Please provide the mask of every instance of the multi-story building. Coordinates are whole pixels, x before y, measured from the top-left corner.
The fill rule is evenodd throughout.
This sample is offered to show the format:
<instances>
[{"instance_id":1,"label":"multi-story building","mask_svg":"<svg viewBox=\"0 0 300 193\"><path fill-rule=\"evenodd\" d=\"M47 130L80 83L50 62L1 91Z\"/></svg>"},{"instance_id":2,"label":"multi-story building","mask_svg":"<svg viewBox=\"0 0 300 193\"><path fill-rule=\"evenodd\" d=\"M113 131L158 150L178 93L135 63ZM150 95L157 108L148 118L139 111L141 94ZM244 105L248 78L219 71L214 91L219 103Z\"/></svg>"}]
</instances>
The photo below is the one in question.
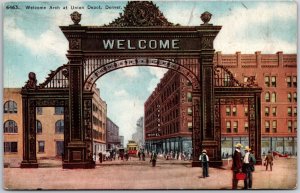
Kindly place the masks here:
<instances>
[{"instance_id":1,"label":"multi-story building","mask_svg":"<svg viewBox=\"0 0 300 193\"><path fill-rule=\"evenodd\" d=\"M92 109L93 119L92 117L93 123L93 147L94 155L98 155L99 152L103 152L102 153L106 151L106 132L107 106L106 102L101 99L100 95L100 91L99 89L95 87L94 90L94 96L92 102Z\"/></svg>"},{"instance_id":2,"label":"multi-story building","mask_svg":"<svg viewBox=\"0 0 300 193\"><path fill-rule=\"evenodd\" d=\"M132 139L140 146L138 147L143 147L145 142L144 137L144 119L145 118L141 117L137 120L136 127L136 132L132 134Z\"/></svg>"},{"instance_id":3,"label":"multi-story building","mask_svg":"<svg viewBox=\"0 0 300 193\"><path fill-rule=\"evenodd\" d=\"M255 54L241 54L239 51L234 54L224 54L217 52L214 58L214 64L224 66L232 72L236 79L242 82L247 82L247 77L251 76L255 76L256 81L262 89L261 102L261 117L262 153L266 153L270 150L278 151L282 153L296 154L297 146L297 59L297 54L284 54L280 51L275 54L261 54L261 52L255 52ZM243 142L247 143L248 123L248 110L247 105L228 105L223 107L221 115L222 135L222 148L225 154L231 154L235 142Z\"/></svg>"},{"instance_id":4,"label":"multi-story building","mask_svg":"<svg viewBox=\"0 0 300 193\"><path fill-rule=\"evenodd\" d=\"M224 66L232 72L235 78L241 82L247 82L248 77L254 76L259 87L262 87L261 110L262 154L269 150L278 151L284 153L296 154L297 138L297 67L296 54L284 54L281 52L274 54L261 54L261 52L255 52L255 54L242 54L238 52L235 54L221 54L221 52L216 52L214 59L214 65ZM190 140L192 127L192 121L191 117L192 113L191 103L191 89L188 85L181 89L185 84L190 85L183 76L171 71L168 71L145 103L145 133L147 148L163 149L163 151L175 151L179 150L187 151L183 143L176 139L182 137L182 131L186 132L184 137ZM230 105L222 105L221 110L222 151L224 156L232 154L234 144L238 142L248 145L248 104L236 105L232 104ZM182 98L177 100L173 103L173 96L179 96ZM175 82L175 89L171 86ZM192 148L189 144L188 148ZM179 145L176 145L177 140ZM184 100L180 100L185 97ZM185 112L187 116L184 116Z\"/></svg>"},{"instance_id":5,"label":"multi-story building","mask_svg":"<svg viewBox=\"0 0 300 193\"><path fill-rule=\"evenodd\" d=\"M3 98L3 117L4 147L4 163L17 164L22 160L23 154L22 156L23 146L22 142L23 138L22 132L23 134L22 119L22 98L20 94L20 89L16 88L8 88L4 89Z\"/></svg>"},{"instance_id":6,"label":"multi-story building","mask_svg":"<svg viewBox=\"0 0 300 193\"><path fill-rule=\"evenodd\" d=\"M153 92L146 101L144 105L145 111L145 148L148 150L155 150L159 152L171 152L169 151L178 152L192 152L192 143L191 139L192 123L192 106L191 83L179 73L169 70L164 76Z\"/></svg>"},{"instance_id":7,"label":"multi-story building","mask_svg":"<svg viewBox=\"0 0 300 193\"><path fill-rule=\"evenodd\" d=\"M36 107L36 145L37 157L38 159L45 158L61 157L64 147L64 107ZM21 162L23 155L23 146L22 103L21 88L4 88L4 109L3 107L4 115L3 119L4 121L4 163L8 163L12 165L17 165ZM100 97L99 89L94 89L93 104L93 135L94 153L106 150L106 117L107 107L105 102Z\"/></svg>"},{"instance_id":8,"label":"multi-story building","mask_svg":"<svg viewBox=\"0 0 300 193\"><path fill-rule=\"evenodd\" d=\"M107 149L114 149L118 146L120 146L120 139L119 132L119 128L112 120L107 117L106 132L106 139Z\"/></svg>"}]
</instances>

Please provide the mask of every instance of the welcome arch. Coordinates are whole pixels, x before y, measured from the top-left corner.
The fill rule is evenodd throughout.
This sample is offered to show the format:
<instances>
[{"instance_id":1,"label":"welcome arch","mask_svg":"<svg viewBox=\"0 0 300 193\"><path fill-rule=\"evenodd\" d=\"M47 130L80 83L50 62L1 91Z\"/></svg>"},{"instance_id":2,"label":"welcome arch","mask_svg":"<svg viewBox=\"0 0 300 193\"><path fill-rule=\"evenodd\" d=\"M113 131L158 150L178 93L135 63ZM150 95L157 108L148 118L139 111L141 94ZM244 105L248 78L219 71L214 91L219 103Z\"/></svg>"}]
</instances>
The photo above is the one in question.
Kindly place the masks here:
<instances>
[{"instance_id":1,"label":"welcome arch","mask_svg":"<svg viewBox=\"0 0 300 193\"><path fill-rule=\"evenodd\" d=\"M238 82L226 69L218 70L213 64L214 54L213 41L221 29L221 26L215 26L208 23L212 14L206 12L201 15L203 24L191 27L175 25L169 22L152 2L138 1L128 2L123 14L107 26L80 26L81 15L77 12L71 13L71 18L74 23L68 26L59 26L69 43L69 48L67 53L68 63L51 72L43 83L38 86L34 72L29 73L29 79L22 89L24 139L23 160L20 167L38 167L36 156L36 116L36 107L51 106L59 106L64 107L64 121L65 125L64 134L64 145L63 168L94 168L92 137L92 102L93 94L92 90L94 82L105 74L121 68L136 66L152 66L170 69L182 74L192 83L193 123L192 141L193 147L193 166L199 166L198 158L202 148L206 149L210 157L211 166L222 166L221 154L219 112L222 97L231 95L247 97L254 101L248 104L254 105L254 110L251 116L250 131L255 133L249 136L252 148L257 149L256 156L260 156L260 144L254 143L260 141L260 126L258 122L260 118L260 105L259 100L261 89L255 87L251 84L245 85ZM163 42L162 46L154 46L154 42ZM106 45L108 41L118 43L110 46ZM222 84L226 78L226 85Z\"/></svg>"}]
</instances>

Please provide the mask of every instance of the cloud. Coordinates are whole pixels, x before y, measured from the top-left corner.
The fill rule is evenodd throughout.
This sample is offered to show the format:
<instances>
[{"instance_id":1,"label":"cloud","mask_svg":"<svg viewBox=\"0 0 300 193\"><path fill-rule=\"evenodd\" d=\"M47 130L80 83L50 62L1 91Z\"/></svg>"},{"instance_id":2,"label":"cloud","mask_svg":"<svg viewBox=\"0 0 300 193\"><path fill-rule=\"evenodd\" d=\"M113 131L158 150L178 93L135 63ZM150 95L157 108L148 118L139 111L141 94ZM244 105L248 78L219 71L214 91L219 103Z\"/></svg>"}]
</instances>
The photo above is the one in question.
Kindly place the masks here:
<instances>
[{"instance_id":1,"label":"cloud","mask_svg":"<svg viewBox=\"0 0 300 193\"><path fill-rule=\"evenodd\" d=\"M4 20L4 37L10 40L10 41L14 41L18 44L20 44L28 49L29 49L32 54L39 54L43 53L48 55L50 54L54 54L59 57L65 58L64 53L66 53L68 46L67 40L64 38L62 34L60 35L55 32L56 31L49 30L42 32L39 36L35 37L30 37L30 35L26 34L24 30L23 30L16 25L15 20L17 18L10 17L9 19L7 16Z\"/></svg>"},{"instance_id":2,"label":"cloud","mask_svg":"<svg viewBox=\"0 0 300 193\"><path fill-rule=\"evenodd\" d=\"M238 4L232 4L232 10L222 15L214 16L214 12L212 12L213 16L210 23L223 26L221 30L214 42L215 49L224 53L234 53L239 50L243 53L253 53L256 51L261 51L264 53L275 53L278 51L283 51L286 53L296 53L297 49L297 31L293 32L287 31L288 27L293 28L293 25L297 26L297 7L296 3L290 2L278 2L274 3L258 3L253 7L235 6ZM201 14L201 8L193 11L190 9L184 9L174 6L173 6L164 12L164 14L168 20L174 23L178 23L182 25L197 26L201 23L199 17Z\"/></svg>"},{"instance_id":3,"label":"cloud","mask_svg":"<svg viewBox=\"0 0 300 193\"><path fill-rule=\"evenodd\" d=\"M159 68L152 67L148 69L150 70L149 71L152 76L152 77L149 82L147 89L147 92L148 90L151 94L154 91L157 85L160 81L160 80L168 70L169 69Z\"/></svg>"},{"instance_id":4,"label":"cloud","mask_svg":"<svg viewBox=\"0 0 300 193\"><path fill-rule=\"evenodd\" d=\"M128 97L128 95L127 90L126 92L123 88L122 90L116 90L114 93L115 96L120 97Z\"/></svg>"},{"instance_id":5,"label":"cloud","mask_svg":"<svg viewBox=\"0 0 300 193\"><path fill-rule=\"evenodd\" d=\"M282 31L282 34L278 35L275 34L285 29L279 25L285 22L292 22L296 19L297 9L296 4L283 4L277 3L270 8L267 4L258 4L256 7L247 9L243 8L235 8L230 15L224 17L216 18L215 23L223 26L215 41L215 49L228 53L235 53L237 50L245 53L253 53L256 51L261 51L265 53L275 53L278 51L282 51L290 53L295 53L297 49L297 45L296 42L290 42L286 40L285 35L293 36L296 35L287 31ZM276 25L275 29L271 26Z\"/></svg>"},{"instance_id":6,"label":"cloud","mask_svg":"<svg viewBox=\"0 0 300 193\"><path fill-rule=\"evenodd\" d=\"M161 68L151 67L149 69L150 74L154 75L156 78L161 79L168 70L168 69Z\"/></svg>"},{"instance_id":7,"label":"cloud","mask_svg":"<svg viewBox=\"0 0 300 193\"><path fill-rule=\"evenodd\" d=\"M139 72L138 68L132 67L128 68L121 69L123 75L130 78L137 78L139 76Z\"/></svg>"}]
</instances>

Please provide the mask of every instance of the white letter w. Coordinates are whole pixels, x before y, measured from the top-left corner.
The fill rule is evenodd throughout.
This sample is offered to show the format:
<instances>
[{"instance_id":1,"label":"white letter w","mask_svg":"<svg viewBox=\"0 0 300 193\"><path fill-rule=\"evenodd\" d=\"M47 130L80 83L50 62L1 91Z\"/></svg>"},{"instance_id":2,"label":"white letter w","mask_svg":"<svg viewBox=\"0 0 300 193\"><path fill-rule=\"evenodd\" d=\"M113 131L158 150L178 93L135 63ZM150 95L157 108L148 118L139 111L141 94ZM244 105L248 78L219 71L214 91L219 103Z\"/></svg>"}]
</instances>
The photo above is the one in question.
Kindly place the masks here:
<instances>
[{"instance_id":1,"label":"white letter w","mask_svg":"<svg viewBox=\"0 0 300 193\"><path fill-rule=\"evenodd\" d=\"M114 40L103 40L104 49L113 49L114 44Z\"/></svg>"}]
</instances>

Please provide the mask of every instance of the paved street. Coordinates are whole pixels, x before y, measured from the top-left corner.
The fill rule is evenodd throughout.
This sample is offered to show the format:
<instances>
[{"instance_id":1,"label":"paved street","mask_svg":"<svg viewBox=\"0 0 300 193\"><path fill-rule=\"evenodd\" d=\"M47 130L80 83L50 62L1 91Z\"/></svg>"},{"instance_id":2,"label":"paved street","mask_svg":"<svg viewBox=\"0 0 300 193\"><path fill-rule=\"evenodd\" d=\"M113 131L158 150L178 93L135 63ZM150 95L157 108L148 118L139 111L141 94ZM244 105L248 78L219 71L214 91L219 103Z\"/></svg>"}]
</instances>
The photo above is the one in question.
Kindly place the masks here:
<instances>
[{"instance_id":1,"label":"paved street","mask_svg":"<svg viewBox=\"0 0 300 193\"><path fill-rule=\"evenodd\" d=\"M192 167L188 161L168 160L159 159L156 167L151 167L149 161L139 161L135 158L127 162L119 160L105 162L97 165L96 169L89 169L87 170L81 169L72 170L60 168L61 162L57 160L47 161L43 160L43 165L49 167L34 169L4 168L4 187L10 189L231 189L231 184L232 174L228 165L220 169L212 168L208 169L210 177L205 179L201 177L201 169ZM266 171L264 166L256 166L256 170L253 175L254 180L253 185L253 189L276 189L295 188L297 180L297 160L294 158L277 158L274 163L274 168L272 172ZM242 188L243 182L239 180L239 188Z\"/></svg>"}]
</instances>

